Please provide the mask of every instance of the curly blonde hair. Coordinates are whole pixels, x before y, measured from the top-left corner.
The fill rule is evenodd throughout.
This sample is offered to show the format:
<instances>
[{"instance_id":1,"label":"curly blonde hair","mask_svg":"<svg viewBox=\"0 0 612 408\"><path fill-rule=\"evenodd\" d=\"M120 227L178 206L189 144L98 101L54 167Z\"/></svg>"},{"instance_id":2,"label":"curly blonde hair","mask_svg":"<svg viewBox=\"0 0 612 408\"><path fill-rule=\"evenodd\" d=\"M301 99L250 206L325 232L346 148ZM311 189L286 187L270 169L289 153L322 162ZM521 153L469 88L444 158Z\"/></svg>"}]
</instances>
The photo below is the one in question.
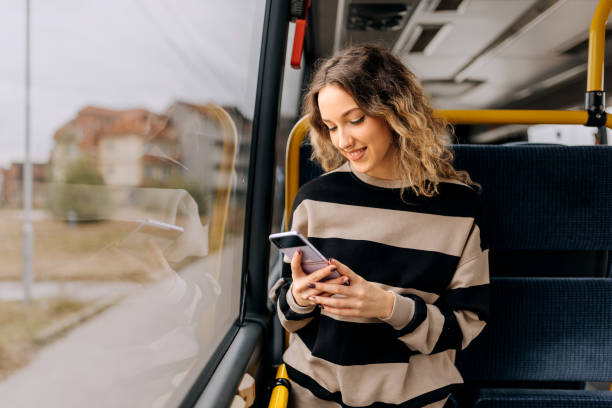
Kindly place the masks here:
<instances>
[{"instance_id":1,"label":"curly blonde hair","mask_svg":"<svg viewBox=\"0 0 612 408\"><path fill-rule=\"evenodd\" d=\"M480 186L472 180L467 172L455 170L452 164L455 155L444 144L445 131L447 124L443 119L434 117L433 110L418 80L390 50L374 45L357 45L346 49L337 55L323 61L315 73L303 102L303 113L309 115L311 126L310 138L313 149L312 158L321 164L325 171L334 170L347 160L332 144L327 126L323 123L318 104L318 95L323 88L331 85L339 87L352 96L356 103L367 115L384 119L391 130L397 165L403 186L408 185L415 194L431 197L438 193L438 185L442 179L454 179L478 189ZM402 187L401 191L402 197L406 187Z\"/></svg>"}]
</instances>

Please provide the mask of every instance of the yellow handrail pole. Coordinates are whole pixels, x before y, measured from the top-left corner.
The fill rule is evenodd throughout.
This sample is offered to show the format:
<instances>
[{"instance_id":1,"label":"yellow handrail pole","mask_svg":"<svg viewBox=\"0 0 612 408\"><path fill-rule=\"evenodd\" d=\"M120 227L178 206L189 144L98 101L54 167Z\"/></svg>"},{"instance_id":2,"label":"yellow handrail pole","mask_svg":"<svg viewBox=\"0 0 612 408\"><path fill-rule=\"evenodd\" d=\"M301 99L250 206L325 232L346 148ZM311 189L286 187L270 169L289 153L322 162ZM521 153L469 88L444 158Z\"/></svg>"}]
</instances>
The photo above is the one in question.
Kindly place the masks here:
<instances>
[{"instance_id":1,"label":"yellow handrail pole","mask_svg":"<svg viewBox=\"0 0 612 408\"><path fill-rule=\"evenodd\" d=\"M435 110L434 115L445 119L452 124L573 124L584 125L588 119L588 113L585 111L565 111L543 110Z\"/></svg>"},{"instance_id":2,"label":"yellow handrail pole","mask_svg":"<svg viewBox=\"0 0 612 408\"><path fill-rule=\"evenodd\" d=\"M289 388L290 384L286 369L285 364L281 364L278 369L276 376L276 380L271 396L268 408L283 408L287 407L289 396Z\"/></svg>"},{"instance_id":3,"label":"yellow handrail pole","mask_svg":"<svg viewBox=\"0 0 612 408\"><path fill-rule=\"evenodd\" d=\"M590 26L589 37L588 62L587 83L587 92L596 91L603 91L604 82L603 73L605 49L605 27L612 8L612 0L600 0L598 4Z\"/></svg>"},{"instance_id":4,"label":"yellow handrail pole","mask_svg":"<svg viewBox=\"0 0 612 408\"><path fill-rule=\"evenodd\" d=\"M290 217L294 199L299 187L299 167L300 147L304 139L310 128L310 122L307 116L303 116L292 129L287 144L285 171L285 230L288 231L290 227Z\"/></svg>"}]
</instances>

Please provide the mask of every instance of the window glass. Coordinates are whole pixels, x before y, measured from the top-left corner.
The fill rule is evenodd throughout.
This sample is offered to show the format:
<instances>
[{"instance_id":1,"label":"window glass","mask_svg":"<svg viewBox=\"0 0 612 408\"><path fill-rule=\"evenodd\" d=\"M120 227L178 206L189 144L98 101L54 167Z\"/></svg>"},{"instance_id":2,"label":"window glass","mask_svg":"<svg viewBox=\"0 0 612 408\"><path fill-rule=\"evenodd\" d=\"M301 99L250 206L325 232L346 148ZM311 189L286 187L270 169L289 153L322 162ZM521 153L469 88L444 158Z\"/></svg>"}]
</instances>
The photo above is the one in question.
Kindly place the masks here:
<instances>
[{"instance_id":1,"label":"window glass","mask_svg":"<svg viewBox=\"0 0 612 408\"><path fill-rule=\"evenodd\" d=\"M527 128L528 143L544 143L570 145L590 145L599 144L599 140L600 136L597 128L583 126L581 125L537 125Z\"/></svg>"},{"instance_id":2,"label":"window glass","mask_svg":"<svg viewBox=\"0 0 612 408\"><path fill-rule=\"evenodd\" d=\"M87 407L175 407L183 398L239 314L244 222L248 167L265 0L245 1L124 1L30 0L31 117L29 123L33 166L33 210L27 214L24 209L26 12L24 2L0 0L0 42L4 57L0 63L0 177L0 322L0 400L6 406ZM30 255L22 237L28 229L27 219L31 219L33 245ZM31 262L32 284L22 281L28 258Z\"/></svg>"}]
</instances>

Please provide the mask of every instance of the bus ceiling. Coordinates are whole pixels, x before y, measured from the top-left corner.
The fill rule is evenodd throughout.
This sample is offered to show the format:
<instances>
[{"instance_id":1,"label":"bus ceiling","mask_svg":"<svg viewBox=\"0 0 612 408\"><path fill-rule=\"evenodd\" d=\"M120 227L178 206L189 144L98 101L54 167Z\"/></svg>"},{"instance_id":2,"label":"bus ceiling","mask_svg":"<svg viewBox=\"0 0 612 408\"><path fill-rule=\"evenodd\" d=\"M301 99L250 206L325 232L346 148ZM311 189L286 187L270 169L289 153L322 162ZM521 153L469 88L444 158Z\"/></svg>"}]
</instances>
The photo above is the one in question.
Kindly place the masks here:
<instances>
[{"instance_id":1,"label":"bus ceiling","mask_svg":"<svg viewBox=\"0 0 612 408\"><path fill-rule=\"evenodd\" d=\"M584 104L585 76L589 73L589 90L603 91L603 74L612 71L612 64L604 65L604 55L612 55L612 43L605 45L606 24L612 4L611 0L516 0L510 1L464 0L312 0L308 17L308 28L305 42L307 63L313 63L317 58L326 57L348 44L375 42L393 49L420 79L439 109L555 109L582 108ZM590 54L594 59L589 70L587 61L589 53L589 23L598 25L599 31L591 30Z\"/></svg>"}]
</instances>

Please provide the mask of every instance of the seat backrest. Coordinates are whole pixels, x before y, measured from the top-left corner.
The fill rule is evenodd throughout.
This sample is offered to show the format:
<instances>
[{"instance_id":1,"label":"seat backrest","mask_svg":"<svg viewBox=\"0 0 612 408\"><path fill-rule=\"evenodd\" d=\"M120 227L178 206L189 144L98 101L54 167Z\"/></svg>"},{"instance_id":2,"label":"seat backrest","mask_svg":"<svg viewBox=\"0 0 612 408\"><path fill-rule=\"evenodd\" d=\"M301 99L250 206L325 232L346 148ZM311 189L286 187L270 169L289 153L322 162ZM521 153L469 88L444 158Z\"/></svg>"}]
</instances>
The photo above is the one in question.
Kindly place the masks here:
<instances>
[{"instance_id":1,"label":"seat backrest","mask_svg":"<svg viewBox=\"0 0 612 408\"><path fill-rule=\"evenodd\" d=\"M454 145L455 168L468 171L472 179L483 185L482 198L485 224L488 228L488 241L490 248L490 266L492 276L513 276L602 277L611 275L609 252L612 248L612 146L518 145L512 146L466 145Z\"/></svg>"},{"instance_id":2,"label":"seat backrest","mask_svg":"<svg viewBox=\"0 0 612 408\"><path fill-rule=\"evenodd\" d=\"M456 363L466 382L491 380L502 381L545 381L560 382L583 381L612 381L612 279L604 278L496 278L491 281L490 309L491 319L483 331L466 350L458 352Z\"/></svg>"},{"instance_id":3,"label":"seat backrest","mask_svg":"<svg viewBox=\"0 0 612 408\"><path fill-rule=\"evenodd\" d=\"M456 145L452 147L456 156L454 165L458 169L468 171L472 178L483 185L482 200L489 232L488 237L490 245L496 249L581 250L608 250L612 249L612 199L612 146L573 146L539 145L494 146L480 145Z\"/></svg>"}]
</instances>

